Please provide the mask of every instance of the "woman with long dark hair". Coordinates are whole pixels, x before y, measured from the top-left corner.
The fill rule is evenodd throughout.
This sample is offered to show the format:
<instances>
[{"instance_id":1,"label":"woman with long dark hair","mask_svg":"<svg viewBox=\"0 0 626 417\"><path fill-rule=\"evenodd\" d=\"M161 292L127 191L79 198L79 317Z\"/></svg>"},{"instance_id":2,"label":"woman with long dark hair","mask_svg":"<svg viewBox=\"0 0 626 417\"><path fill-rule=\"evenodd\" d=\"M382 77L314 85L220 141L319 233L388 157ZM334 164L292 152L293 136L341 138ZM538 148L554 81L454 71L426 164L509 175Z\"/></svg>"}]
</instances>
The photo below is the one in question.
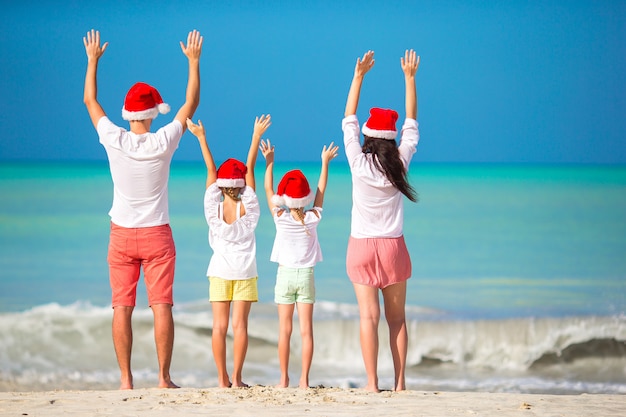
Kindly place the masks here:
<instances>
[{"instance_id":1,"label":"woman with long dark hair","mask_svg":"<svg viewBox=\"0 0 626 417\"><path fill-rule=\"evenodd\" d=\"M400 60L405 79L405 92L406 118L401 131L400 142L396 144L398 113L394 110L375 108L370 109L370 116L362 129L364 140L362 146L359 139L360 129L356 114L362 84L365 74L374 66L374 51L369 51L357 60L342 123L345 149L351 171L353 188L353 202L351 218L351 230L346 261L348 276L353 284L360 311L360 339L363 358L367 375L367 390L378 392L377 360L379 344L378 339L378 328L380 317L379 290L383 294L385 316L389 329L390 346L394 365L395 380L393 390L405 390L405 373L408 339L405 315L407 281L411 274L411 261L403 236L403 195L413 202L417 202L417 194L408 181L407 176L410 160L415 152L419 138L417 118L417 100L415 77L420 60L413 50L407 50Z\"/></svg>"}]
</instances>

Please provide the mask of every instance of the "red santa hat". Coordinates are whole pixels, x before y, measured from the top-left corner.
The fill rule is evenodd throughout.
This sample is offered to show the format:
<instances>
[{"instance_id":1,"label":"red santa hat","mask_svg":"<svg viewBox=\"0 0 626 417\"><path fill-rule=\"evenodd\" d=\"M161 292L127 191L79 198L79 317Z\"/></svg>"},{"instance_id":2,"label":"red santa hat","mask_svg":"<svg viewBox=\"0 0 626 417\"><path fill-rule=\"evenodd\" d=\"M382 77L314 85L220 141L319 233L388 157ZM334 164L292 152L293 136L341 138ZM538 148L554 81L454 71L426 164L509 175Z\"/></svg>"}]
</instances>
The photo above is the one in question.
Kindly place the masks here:
<instances>
[{"instance_id":1,"label":"red santa hat","mask_svg":"<svg viewBox=\"0 0 626 417\"><path fill-rule=\"evenodd\" d=\"M297 208L304 207L313 201L314 195L310 188L307 180L303 173L299 170L292 170L285 174L278 185L277 193L272 196L272 203L277 206L285 206L289 208Z\"/></svg>"},{"instance_id":2,"label":"red santa hat","mask_svg":"<svg viewBox=\"0 0 626 417\"><path fill-rule=\"evenodd\" d=\"M235 159L231 158L221 164L217 171L217 177L216 184L218 187L233 188L241 188L245 186L245 176L248 168L241 162Z\"/></svg>"},{"instance_id":3,"label":"red santa hat","mask_svg":"<svg viewBox=\"0 0 626 417\"><path fill-rule=\"evenodd\" d=\"M398 117L398 113L394 110L378 108L372 108L370 111L370 117L362 128L362 132L365 136L382 139L395 140L397 135L396 124Z\"/></svg>"},{"instance_id":4,"label":"red santa hat","mask_svg":"<svg viewBox=\"0 0 626 417\"><path fill-rule=\"evenodd\" d=\"M140 120L153 119L157 117L159 113L164 114L170 112L170 106L164 102L159 93L155 88L145 83L139 82L131 87L126 96L122 112L123 119L128 120Z\"/></svg>"}]
</instances>

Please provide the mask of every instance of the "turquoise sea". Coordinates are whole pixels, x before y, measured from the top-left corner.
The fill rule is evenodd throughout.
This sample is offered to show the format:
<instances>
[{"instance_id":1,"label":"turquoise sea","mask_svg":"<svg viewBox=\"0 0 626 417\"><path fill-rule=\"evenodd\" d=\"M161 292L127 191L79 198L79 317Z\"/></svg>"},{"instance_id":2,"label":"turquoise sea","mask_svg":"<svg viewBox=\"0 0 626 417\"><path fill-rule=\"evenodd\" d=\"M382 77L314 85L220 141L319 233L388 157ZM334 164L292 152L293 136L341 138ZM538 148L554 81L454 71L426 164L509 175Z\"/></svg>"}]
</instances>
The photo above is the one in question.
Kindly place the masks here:
<instances>
[{"instance_id":1,"label":"turquoise sea","mask_svg":"<svg viewBox=\"0 0 626 417\"><path fill-rule=\"evenodd\" d=\"M405 201L405 237L414 263L407 299L410 324L408 389L570 393L585 392L626 393L626 166L411 164L410 177L420 196L418 205ZM110 295L106 257L112 186L106 162L72 163L4 163L0 168L0 390L116 388L118 373L110 336ZM205 174L202 163L173 163L169 188L171 222L178 252L175 291L176 340L172 370L176 382L185 386L204 387L217 386L210 345L211 317L205 273L210 255L202 204ZM345 250L349 232L351 197L350 175L346 162L333 161L319 234L325 260L316 267L315 354L310 383L328 386L362 386L364 379L358 336L358 317L352 288L345 272ZM263 213L257 232L260 302L253 306L250 318L251 341L243 378L251 384L274 384L278 381L277 316L272 300L276 265L268 261L275 230L261 191ZM141 284L135 318L134 366L137 386L152 386L157 378L151 326L151 316ZM381 387L392 386L393 372L382 325L380 371ZM301 168L314 185L318 180L318 163L285 163L277 166L276 177L293 168ZM298 337L294 331L292 378L299 372ZM263 170L258 167L257 183L262 187Z\"/></svg>"}]
</instances>

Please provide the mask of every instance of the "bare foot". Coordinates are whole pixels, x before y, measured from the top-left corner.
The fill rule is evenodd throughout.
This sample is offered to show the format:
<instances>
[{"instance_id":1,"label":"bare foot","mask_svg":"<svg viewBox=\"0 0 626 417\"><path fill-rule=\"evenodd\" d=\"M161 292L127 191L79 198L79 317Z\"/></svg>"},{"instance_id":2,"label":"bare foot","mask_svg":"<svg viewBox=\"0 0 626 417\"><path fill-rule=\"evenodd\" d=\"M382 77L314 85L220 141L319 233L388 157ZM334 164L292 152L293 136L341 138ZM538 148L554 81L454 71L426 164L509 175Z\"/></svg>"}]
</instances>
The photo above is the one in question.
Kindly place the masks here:
<instances>
[{"instance_id":1,"label":"bare foot","mask_svg":"<svg viewBox=\"0 0 626 417\"><path fill-rule=\"evenodd\" d=\"M281 376L281 378L280 382L274 387L279 388L287 388L289 387L289 383L290 381L288 376Z\"/></svg>"},{"instance_id":2,"label":"bare foot","mask_svg":"<svg viewBox=\"0 0 626 417\"><path fill-rule=\"evenodd\" d=\"M122 378L119 389L122 390L131 390L135 387L133 385L133 381L132 377L126 380Z\"/></svg>"},{"instance_id":3,"label":"bare foot","mask_svg":"<svg viewBox=\"0 0 626 417\"><path fill-rule=\"evenodd\" d=\"M364 390L371 392L378 393L380 392L379 388L377 386L373 386L367 385L368 386L364 387Z\"/></svg>"},{"instance_id":4,"label":"bare foot","mask_svg":"<svg viewBox=\"0 0 626 417\"><path fill-rule=\"evenodd\" d=\"M249 385L244 383L241 381L233 383L231 387L234 388L249 388Z\"/></svg>"},{"instance_id":5,"label":"bare foot","mask_svg":"<svg viewBox=\"0 0 626 417\"><path fill-rule=\"evenodd\" d=\"M169 389L174 389L181 388L175 384L170 380L171 381L163 381L159 383L158 388Z\"/></svg>"},{"instance_id":6,"label":"bare foot","mask_svg":"<svg viewBox=\"0 0 626 417\"><path fill-rule=\"evenodd\" d=\"M307 389L309 388L309 384L308 377L304 377L300 379L299 386L300 389Z\"/></svg>"},{"instance_id":7,"label":"bare foot","mask_svg":"<svg viewBox=\"0 0 626 417\"><path fill-rule=\"evenodd\" d=\"M402 391L406 389L405 382L405 378L403 377L396 381L395 390L396 391Z\"/></svg>"},{"instance_id":8,"label":"bare foot","mask_svg":"<svg viewBox=\"0 0 626 417\"><path fill-rule=\"evenodd\" d=\"M224 383L220 381L218 381L218 387L221 388L230 388L232 385L230 381L227 381Z\"/></svg>"}]
</instances>

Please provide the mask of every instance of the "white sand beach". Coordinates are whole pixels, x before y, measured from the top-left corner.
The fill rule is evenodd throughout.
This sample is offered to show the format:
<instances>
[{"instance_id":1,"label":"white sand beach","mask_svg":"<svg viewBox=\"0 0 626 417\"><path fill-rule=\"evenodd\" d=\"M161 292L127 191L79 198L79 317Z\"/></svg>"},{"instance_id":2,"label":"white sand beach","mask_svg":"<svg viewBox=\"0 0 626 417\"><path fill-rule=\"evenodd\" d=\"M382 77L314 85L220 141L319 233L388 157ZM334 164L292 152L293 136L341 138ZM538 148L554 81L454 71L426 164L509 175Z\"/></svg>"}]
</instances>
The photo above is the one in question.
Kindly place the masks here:
<instances>
[{"instance_id":1,"label":"white sand beach","mask_svg":"<svg viewBox=\"0 0 626 417\"><path fill-rule=\"evenodd\" d=\"M539 394L438 392L415 391L370 393L359 389L325 388L313 388L304 391L296 388L281 389L259 385L246 389L222 389L218 388L165 390L159 389L141 389L130 391L59 391L37 392L0 392L0 416L144 416L169 417L173 415L249 416L262 417L277 416L345 416L376 417L387 415L402 416L496 416L500 417L517 416L585 416L621 417L626 415L626 396L597 394L567 395L543 395Z\"/></svg>"}]
</instances>

